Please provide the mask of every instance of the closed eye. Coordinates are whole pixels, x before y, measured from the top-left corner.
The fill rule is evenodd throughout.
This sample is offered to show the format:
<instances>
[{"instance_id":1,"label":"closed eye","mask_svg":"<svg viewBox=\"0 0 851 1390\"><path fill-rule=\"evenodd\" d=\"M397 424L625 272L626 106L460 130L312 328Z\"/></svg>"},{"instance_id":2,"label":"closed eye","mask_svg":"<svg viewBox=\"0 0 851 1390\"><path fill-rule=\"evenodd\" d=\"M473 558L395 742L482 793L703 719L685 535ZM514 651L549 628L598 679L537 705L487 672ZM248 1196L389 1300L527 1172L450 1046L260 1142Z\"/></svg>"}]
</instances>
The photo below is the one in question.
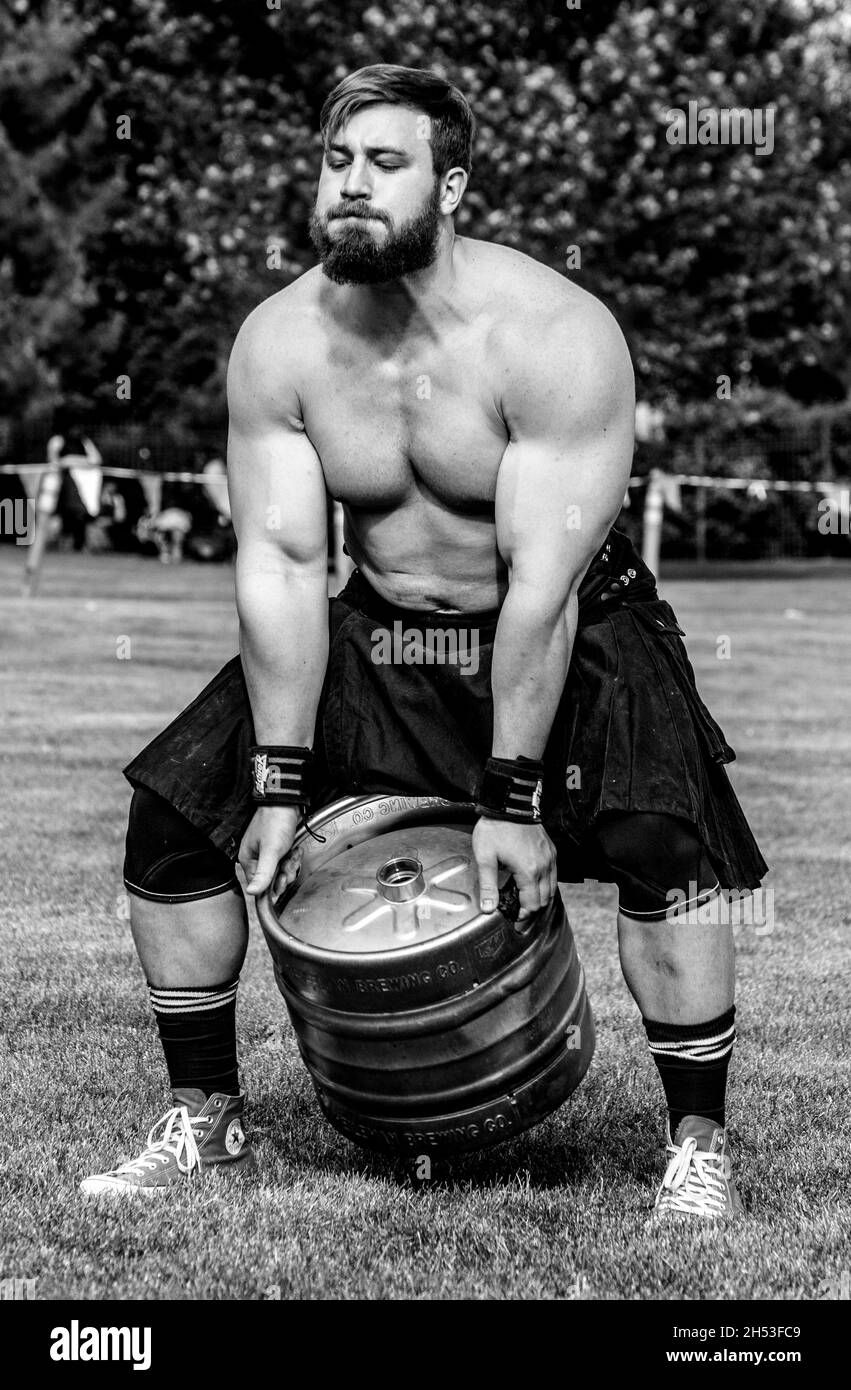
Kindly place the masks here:
<instances>
[{"instance_id":1,"label":"closed eye","mask_svg":"<svg viewBox=\"0 0 851 1390\"><path fill-rule=\"evenodd\" d=\"M403 167L400 162L391 163L376 161L376 167L380 169L384 172L393 172ZM338 171L346 167L349 161L341 159L332 160L326 159L327 167L333 171Z\"/></svg>"}]
</instances>

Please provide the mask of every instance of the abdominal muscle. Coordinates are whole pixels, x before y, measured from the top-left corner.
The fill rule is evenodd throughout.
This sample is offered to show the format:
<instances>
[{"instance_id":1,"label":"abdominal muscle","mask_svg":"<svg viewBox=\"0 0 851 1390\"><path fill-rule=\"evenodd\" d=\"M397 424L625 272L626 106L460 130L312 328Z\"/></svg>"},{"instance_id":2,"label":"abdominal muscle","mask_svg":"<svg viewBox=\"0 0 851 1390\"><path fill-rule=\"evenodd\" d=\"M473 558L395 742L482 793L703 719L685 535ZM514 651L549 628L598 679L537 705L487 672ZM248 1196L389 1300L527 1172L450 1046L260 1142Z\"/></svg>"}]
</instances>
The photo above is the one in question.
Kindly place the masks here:
<instances>
[{"instance_id":1,"label":"abdominal muscle","mask_svg":"<svg viewBox=\"0 0 851 1390\"><path fill-rule=\"evenodd\" d=\"M418 494L391 512L376 514L344 506L346 548L362 576L385 600L397 606L421 611L478 612L499 607L508 589L507 569L497 550L492 510L472 516L449 512Z\"/></svg>"}]
</instances>

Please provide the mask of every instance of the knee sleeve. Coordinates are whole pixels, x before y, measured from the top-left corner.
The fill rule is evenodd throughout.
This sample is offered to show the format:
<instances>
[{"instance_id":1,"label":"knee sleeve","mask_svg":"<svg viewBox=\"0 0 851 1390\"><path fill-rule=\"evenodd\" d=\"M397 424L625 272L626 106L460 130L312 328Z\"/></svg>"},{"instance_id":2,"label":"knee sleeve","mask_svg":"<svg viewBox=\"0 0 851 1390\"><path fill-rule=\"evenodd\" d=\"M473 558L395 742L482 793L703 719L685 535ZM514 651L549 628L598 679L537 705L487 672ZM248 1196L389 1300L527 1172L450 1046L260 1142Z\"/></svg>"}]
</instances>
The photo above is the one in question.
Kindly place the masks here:
<instances>
[{"instance_id":1,"label":"knee sleeve","mask_svg":"<svg viewBox=\"0 0 851 1390\"><path fill-rule=\"evenodd\" d=\"M145 787L136 787L131 801L125 849L124 880L127 889L138 896L155 901L176 903L205 898L227 891L241 892L232 861L200 831L158 794Z\"/></svg>"},{"instance_id":2,"label":"knee sleeve","mask_svg":"<svg viewBox=\"0 0 851 1390\"><path fill-rule=\"evenodd\" d=\"M664 920L669 911L679 911L708 901L720 888L718 878L694 826L679 817L664 814L635 812L609 815L599 822L596 835L597 842L618 886L620 913L639 920Z\"/></svg>"}]
</instances>

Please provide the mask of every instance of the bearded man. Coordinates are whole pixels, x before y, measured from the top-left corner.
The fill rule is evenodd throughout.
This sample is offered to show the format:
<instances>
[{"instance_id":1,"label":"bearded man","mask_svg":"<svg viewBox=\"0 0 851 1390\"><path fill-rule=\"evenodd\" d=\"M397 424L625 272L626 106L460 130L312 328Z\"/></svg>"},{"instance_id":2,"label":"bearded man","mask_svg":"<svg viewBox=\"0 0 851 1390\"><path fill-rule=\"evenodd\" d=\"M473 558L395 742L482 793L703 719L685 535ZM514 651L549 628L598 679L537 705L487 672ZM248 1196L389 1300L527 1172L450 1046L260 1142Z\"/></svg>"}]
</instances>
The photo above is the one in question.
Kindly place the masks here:
<instances>
[{"instance_id":1,"label":"bearded man","mask_svg":"<svg viewBox=\"0 0 851 1390\"><path fill-rule=\"evenodd\" d=\"M247 938L246 905L234 864L245 870L249 895L283 889L299 868L289 850L303 813L343 794L403 793L477 802L473 842L484 912L495 906L500 868L514 875L523 913L535 913L558 891L558 880L603 879L619 888L618 940L624 976L641 1012L668 1106L668 1166L656 1198L656 1211L717 1219L740 1211L726 1146L724 1089L734 1036L733 945L730 924L696 925L690 912L724 889L754 889L766 867L723 768L735 755L698 696L675 616L626 538L612 528L623 500L633 453L634 379L622 333L599 300L513 248L456 235L454 220L470 176L474 121L464 95L435 72L380 65L353 72L333 90L320 113L324 152L310 231L321 263L261 304L241 328L230 361L228 474L235 532L240 651L188 707L123 770L133 787L124 870L132 929L166 1055L174 1102L136 1160L82 1182L85 1192L155 1193L213 1171L234 1175L253 1165L237 1070L235 999ZM375 641L401 620L405 628L456 628L476 638L476 667L374 661ZM341 501L354 575L328 607L326 495Z\"/></svg>"}]
</instances>

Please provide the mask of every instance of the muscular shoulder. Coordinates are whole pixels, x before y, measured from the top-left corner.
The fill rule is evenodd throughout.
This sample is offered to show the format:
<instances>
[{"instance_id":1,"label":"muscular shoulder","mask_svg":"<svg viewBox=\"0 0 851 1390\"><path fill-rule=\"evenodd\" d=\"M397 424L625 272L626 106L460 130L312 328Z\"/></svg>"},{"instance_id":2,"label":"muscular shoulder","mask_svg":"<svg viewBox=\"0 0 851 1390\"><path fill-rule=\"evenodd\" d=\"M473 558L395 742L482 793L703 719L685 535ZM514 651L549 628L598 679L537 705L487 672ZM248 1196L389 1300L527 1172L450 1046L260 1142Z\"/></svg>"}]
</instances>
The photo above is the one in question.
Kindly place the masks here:
<instances>
[{"instance_id":1,"label":"muscular shoulder","mask_svg":"<svg viewBox=\"0 0 851 1390\"><path fill-rule=\"evenodd\" d=\"M526 411L539 409L548 397L557 396L563 409L582 412L591 407L632 409L633 375L628 349L615 317L601 301L563 276L522 253L493 243L474 242L476 264L493 289L489 302L488 354L494 368L494 383L508 423Z\"/></svg>"},{"instance_id":2,"label":"muscular shoulder","mask_svg":"<svg viewBox=\"0 0 851 1390\"><path fill-rule=\"evenodd\" d=\"M553 329L561 325L612 333L621 338L615 319L601 301L556 271L517 250L495 243L465 239L466 258L475 276L489 290L488 299L489 316L493 323L494 342L498 342L501 335L507 341L527 335L531 326L552 325Z\"/></svg>"},{"instance_id":3,"label":"muscular shoulder","mask_svg":"<svg viewBox=\"0 0 851 1390\"><path fill-rule=\"evenodd\" d=\"M306 358L317 331L318 317L318 271L315 267L256 306L243 323L234 342L228 368L228 401L231 414L249 411L273 418L284 419L295 428L301 428L300 386Z\"/></svg>"}]
</instances>

